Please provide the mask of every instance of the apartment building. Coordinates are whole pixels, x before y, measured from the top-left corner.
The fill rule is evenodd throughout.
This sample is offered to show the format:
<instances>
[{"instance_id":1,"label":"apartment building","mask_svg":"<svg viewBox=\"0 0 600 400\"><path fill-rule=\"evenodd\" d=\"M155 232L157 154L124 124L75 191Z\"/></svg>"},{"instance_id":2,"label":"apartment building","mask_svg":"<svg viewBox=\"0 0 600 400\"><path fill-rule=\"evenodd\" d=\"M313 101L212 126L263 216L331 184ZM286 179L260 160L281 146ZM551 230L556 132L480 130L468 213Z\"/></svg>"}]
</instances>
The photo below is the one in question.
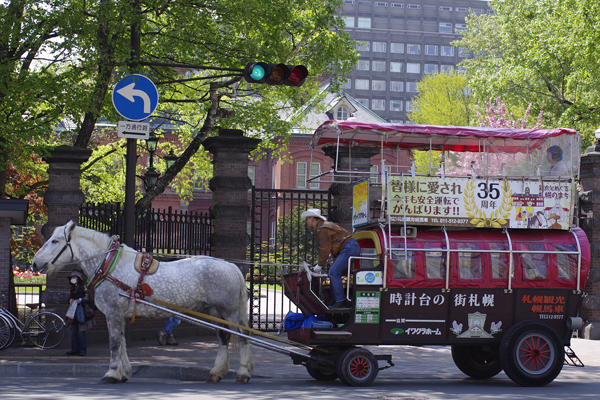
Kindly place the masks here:
<instances>
[{"instance_id":1,"label":"apartment building","mask_svg":"<svg viewBox=\"0 0 600 400\"><path fill-rule=\"evenodd\" d=\"M457 65L468 53L462 49L452 46L452 42L459 40L466 29L465 18L472 12L477 14L492 13L486 0L410 0L406 2L360 0L346 0L340 12L346 23L346 29L352 38L361 43L357 48L360 57L354 72L343 86L343 90L362 104L389 122L410 123L406 114L412 111L411 99L417 94L416 83L422 79L424 75L457 69Z\"/></svg>"}]
</instances>

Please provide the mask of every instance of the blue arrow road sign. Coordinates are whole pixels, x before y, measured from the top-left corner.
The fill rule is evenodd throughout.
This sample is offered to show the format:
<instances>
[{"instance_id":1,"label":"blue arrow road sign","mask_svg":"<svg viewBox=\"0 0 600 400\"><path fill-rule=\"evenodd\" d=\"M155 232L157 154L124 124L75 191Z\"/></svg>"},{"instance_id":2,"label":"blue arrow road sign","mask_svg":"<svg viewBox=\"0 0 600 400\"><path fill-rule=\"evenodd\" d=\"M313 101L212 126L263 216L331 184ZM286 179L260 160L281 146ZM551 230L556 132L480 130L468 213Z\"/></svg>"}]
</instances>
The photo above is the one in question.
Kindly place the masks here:
<instances>
[{"instance_id":1,"label":"blue arrow road sign","mask_svg":"<svg viewBox=\"0 0 600 400\"><path fill-rule=\"evenodd\" d=\"M143 75L135 74L124 78L115 85L112 96L113 104L117 112L125 118L132 121L140 121L149 117L155 110L158 104L158 92L153 82Z\"/></svg>"}]
</instances>

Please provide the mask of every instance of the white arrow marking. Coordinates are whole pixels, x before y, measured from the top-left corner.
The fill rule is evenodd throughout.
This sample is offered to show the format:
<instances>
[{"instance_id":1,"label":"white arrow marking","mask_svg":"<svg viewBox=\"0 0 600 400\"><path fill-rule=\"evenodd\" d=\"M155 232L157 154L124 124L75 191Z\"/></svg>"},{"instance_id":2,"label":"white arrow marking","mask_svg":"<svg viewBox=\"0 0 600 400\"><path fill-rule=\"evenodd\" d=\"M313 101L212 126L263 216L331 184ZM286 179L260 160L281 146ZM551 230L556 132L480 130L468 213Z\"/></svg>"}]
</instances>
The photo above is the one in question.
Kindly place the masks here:
<instances>
[{"instance_id":1,"label":"white arrow marking","mask_svg":"<svg viewBox=\"0 0 600 400\"><path fill-rule=\"evenodd\" d=\"M143 113L150 113L151 103L150 99L147 93L141 90L134 89L135 83L134 82L118 90L117 89L117 93L121 95L131 102L135 102L134 97L141 97L143 101L144 106Z\"/></svg>"}]
</instances>

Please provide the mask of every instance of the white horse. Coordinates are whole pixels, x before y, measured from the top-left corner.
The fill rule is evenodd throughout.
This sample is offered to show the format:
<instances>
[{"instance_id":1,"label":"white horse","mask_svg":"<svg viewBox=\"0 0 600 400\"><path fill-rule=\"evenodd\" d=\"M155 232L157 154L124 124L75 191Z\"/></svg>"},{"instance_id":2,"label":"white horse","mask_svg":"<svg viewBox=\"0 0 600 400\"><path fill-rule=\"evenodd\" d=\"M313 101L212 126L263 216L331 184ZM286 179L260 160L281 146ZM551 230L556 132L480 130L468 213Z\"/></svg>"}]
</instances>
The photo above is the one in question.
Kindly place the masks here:
<instances>
[{"instance_id":1,"label":"white horse","mask_svg":"<svg viewBox=\"0 0 600 400\"><path fill-rule=\"evenodd\" d=\"M149 286L152 293L146 300L157 299L245 326L248 322L247 305L248 297L247 288L243 275L237 266L224 260L202 256L170 262L161 262L155 273L144 277L143 283ZM111 281L104 280L95 288L95 304L106 317L111 355L109 369L101 382L108 383L124 382L131 377L131 367L126 351L124 332L125 318L131 318L135 310L136 317L164 318L170 315L166 312L143 304L134 305L131 299L119 295L126 291ZM34 271L66 264L78 263L89 278L93 277L98 266L104 260L113 241L108 235L78 226L71 221L65 225L56 228L52 236L35 255L32 264ZM110 276L129 288L138 288L140 273L133 268L137 252L126 245L122 245L121 254ZM219 347L214 366L210 371L208 382L218 383L229 369L228 345L231 334L218 330ZM254 365L250 346L246 338L239 336L240 366L237 372L237 383L247 383Z\"/></svg>"}]
</instances>

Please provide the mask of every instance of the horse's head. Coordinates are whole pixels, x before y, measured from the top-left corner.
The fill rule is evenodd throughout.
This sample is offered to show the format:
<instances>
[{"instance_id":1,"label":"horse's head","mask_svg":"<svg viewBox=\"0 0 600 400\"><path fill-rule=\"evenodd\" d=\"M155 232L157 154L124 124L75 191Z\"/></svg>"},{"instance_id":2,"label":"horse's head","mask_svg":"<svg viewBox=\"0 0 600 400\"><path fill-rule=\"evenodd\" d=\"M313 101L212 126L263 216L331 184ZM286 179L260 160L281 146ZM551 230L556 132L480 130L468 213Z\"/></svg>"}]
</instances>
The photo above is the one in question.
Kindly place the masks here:
<instances>
[{"instance_id":1,"label":"horse's head","mask_svg":"<svg viewBox=\"0 0 600 400\"><path fill-rule=\"evenodd\" d=\"M57 227L54 231L52 235L48 240L38 251L35 255L32 262L32 267L33 271L43 271L47 266L51 266L59 260L63 262L67 262L73 259L73 252L70 241L72 233L77 225L72 221L63 226Z\"/></svg>"}]
</instances>

